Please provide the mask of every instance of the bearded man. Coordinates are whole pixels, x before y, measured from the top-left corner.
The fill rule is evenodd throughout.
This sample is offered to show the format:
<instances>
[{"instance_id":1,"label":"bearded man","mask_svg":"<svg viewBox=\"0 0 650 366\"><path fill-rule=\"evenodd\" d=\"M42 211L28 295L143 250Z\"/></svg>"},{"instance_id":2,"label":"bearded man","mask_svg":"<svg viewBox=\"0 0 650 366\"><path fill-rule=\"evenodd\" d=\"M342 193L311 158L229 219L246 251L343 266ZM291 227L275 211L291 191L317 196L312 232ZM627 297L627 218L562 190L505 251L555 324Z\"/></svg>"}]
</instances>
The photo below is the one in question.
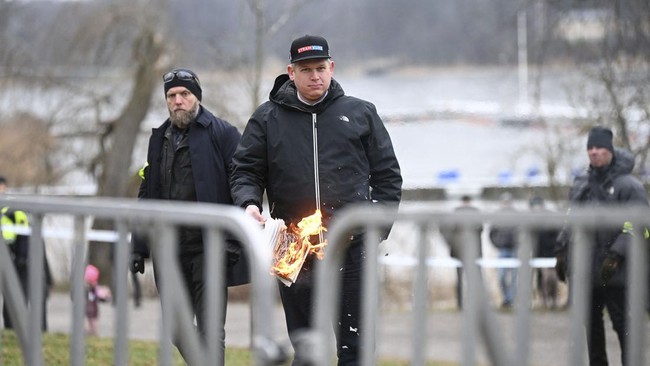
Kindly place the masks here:
<instances>
[{"instance_id":1,"label":"bearded man","mask_svg":"<svg viewBox=\"0 0 650 366\"><path fill-rule=\"evenodd\" d=\"M199 79L195 73L187 69L177 68L163 75L163 81L169 117L160 127L153 129L149 142L147 163L140 173L142 180L138 195L139 199L157 199L225 204L232 204L229 182L231 160L241 136L238 130L228 122L217 117L201 105L202 91ZM204 298L206 287L204 276L204 266L220 264L204 263L203 233L200 227L184 226L177 230L178 260L200 335L205 335L205 322L208 310ZM227 286L235 286L249 282L246 261L240 255L241 249L237 242L226 239L226 263L221 264L226 274L227 285L220 289L223 309L221 323L220 346L223 351L225 335L223 328L225 321L227 297ZM135 234L131 271L144 273L144 259L150 255L147 241ZM184 356L183 340L175 337L174 342ZM223 352L221 358L216 364L223 364ZM157 267L155 272L166 270Z\"/></svg>"}]
</instances>

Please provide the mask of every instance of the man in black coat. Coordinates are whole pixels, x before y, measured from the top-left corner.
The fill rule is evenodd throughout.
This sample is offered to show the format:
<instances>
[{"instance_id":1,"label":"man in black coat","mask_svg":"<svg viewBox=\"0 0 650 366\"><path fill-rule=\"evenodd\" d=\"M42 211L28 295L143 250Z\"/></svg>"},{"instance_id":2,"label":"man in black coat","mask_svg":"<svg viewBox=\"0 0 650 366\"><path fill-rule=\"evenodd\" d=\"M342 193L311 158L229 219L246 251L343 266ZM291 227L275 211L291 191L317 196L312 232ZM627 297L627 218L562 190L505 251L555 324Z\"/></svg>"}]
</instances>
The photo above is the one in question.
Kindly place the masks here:
<instances>
[{"instance_id":1,"label":"man in black coat","mask_svg":"<svg viewBox=\"0 0 650 366\"><path fill-rule=\"evenodd\" d=\"M234 126L215 116L201 105L202 93L200 81L195 73L186 69L174 69L163 76L165 95L170 116L160 127L153 129L149 142L147 163L140 173L142 180L138 195L140 199L155 199L232 204L229 183L229 175L232 156L240 139L240 134ZM178 229L178 259L200 334L205 335L204 323L207 311L204 298L206 287L204 280L204 260L203 233L200 228L184 226ZM238 243L227 239L227 263L223 264L229 286L241 285L248 282L248 269ZM148 257L149 249L142 240L134 240L134 251L131 271L144 273L144 258ZM227 286L222 289L223 308L220 339L223 350L225 335L223 328L227 298ZM182 355L183 351L182 340L174 339Z\"/></svg>"},{"instance_id":2,"label":"man in black coat","mask_svg":"<svg viewBox=\"0 0 650 366\"><path fill-rule=\"evenodd\" d=\"M626 255L632 232L631 223L626 223L623 228L596 228L590 235L594 248L592 263L592 272L591 305L587 328L590 366L608 365L606 348L603 312L606 307L619 341L622 361L625 365L626 351L626 335L628 311L626 304ZM590 130L587 143L587 151L590 163L586 172L576 178L570 192L570 201L572 206L648 206L647 194L641 182L631 174L634 164L633 156L627 151L613 148L613 133L609 128L595 127ZM570 242L568 233L564 231L558 236L557 251L557 264L556 269L560 280L565 281L567 277L567 255Z\"/></svg>"},{"instance_id":3,"label":"man in black coat","mask_svg":"<svg viewBox=\"0 0 650 366\"><path fill-rule=\"evenodd\" d=\"M266 190L272 217L294 224L317 211L322 211L324 226L340 208L358 204L374 203L395 206L400 202L402 178L390 137L374 106L369 102L346 95L341 87L333 78L334 63L330 58L328 42L322 37L308 35L294 40L290 48L290 64L287 68L288 73L278 76L268 102L261 105L250 118L233 159L234 168L231 180L234 203L244 208L248 214L263 224L266 219L261 215L263 194ZM360 318L361 275L364 259L363 243L360 235L353 235L341 271L343 279L339 322L336 328L338 365L357 365L360 353ZM279 284L290 339L295 349L298 334L312 325L312 312L313 280L311 273L313 257L309 257L296 282L289 287ZM300 364L299 353L293 363Z\"/></svg>"}]
</instances>

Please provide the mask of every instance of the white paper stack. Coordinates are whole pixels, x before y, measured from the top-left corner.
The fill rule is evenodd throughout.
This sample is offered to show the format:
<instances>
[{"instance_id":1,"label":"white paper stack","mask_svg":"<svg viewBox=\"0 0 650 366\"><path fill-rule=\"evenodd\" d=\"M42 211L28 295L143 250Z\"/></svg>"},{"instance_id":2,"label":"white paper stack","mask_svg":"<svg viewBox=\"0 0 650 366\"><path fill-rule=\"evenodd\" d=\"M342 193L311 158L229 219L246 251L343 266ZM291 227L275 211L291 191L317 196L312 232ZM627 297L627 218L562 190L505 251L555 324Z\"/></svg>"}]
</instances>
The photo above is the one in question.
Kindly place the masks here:
<instances>
[{"instance_id":1,"label":"white paper stack","mask_svg":"<svg viewBox=\"0 0 650 366\"><path fill-rule=\"evenodd\" d=\"M264 225L263 233L266 243L274 249L278 242L282 237L286 231L286 227L284 221L281 219L267 219Z\"/></svg>"},{"instance_id":2,"label":"white paper stack","mask_svg":"<svg viewBox=\"0 0 650 366\"><path fill-rule=\"evenodd\" d=\"M285 286L290 287L296 280L309 253L309 248L303 245L293 246L290 244L295 243L299 240L296 234L288 232L283 220L279 219L270 219L265 222L264 233L267 244L272 246L273 258L271 273L277 277ZM296 251L290 254L290 250Z\"/></svg>"}]
</instances>

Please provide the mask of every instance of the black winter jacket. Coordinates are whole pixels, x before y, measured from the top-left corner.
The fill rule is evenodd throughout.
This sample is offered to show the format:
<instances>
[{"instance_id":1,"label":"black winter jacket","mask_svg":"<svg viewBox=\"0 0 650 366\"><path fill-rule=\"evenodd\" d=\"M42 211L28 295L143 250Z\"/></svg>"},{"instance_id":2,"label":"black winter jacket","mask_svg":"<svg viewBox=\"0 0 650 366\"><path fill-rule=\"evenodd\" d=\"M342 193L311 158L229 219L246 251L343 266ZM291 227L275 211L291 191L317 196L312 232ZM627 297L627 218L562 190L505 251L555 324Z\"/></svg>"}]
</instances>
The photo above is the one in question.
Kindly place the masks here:
<instances>
[{"instance_id":1,"label":"black winter jacket","mask_svg":"<svg viewBox=\"0 0 650 366\"><path fill-rule=\"evenodd\" d=\"M628 205L648 206L647 194L641 182L631 174L634 166L634 157L627 151L620 149L615 149L614 156L611 164L604 169L594 169L590 167L585 173L576 177L569 196L571 206L589 206ZM614 276L607 284L611 286L624 286L626 270L625 261L628 245L631 239L631 235L623 233L622 228L606 228L595 230L590 234L595 245L594 250L594 256L592 260L592 286L601 286L600 271L605 257L613 253L623 258L622 262ZM558 251L566 252L567 241L559 240L558 245ZM560 235L560 238L567 238L567 235Z\"/></svg>"},{"instance_id":2,"label":"black winter jacket","mask_svg":"<svg viewBox=\"0 0 650 366\"><path fill-rule=\"evenodd\" d=\"M350 204L372 201L397 204L400 200L402 180L400 169L389 135L373 104L344 94L342 88L333 78L325 100L312 107L299 101L295 85L285 73L277 78L269 100L258 108L249 120L233 159L233 172L231 178L232 195L236 205L243 206L253 203L262 209L262 197L266 189L272 217L295 223L302 218L313 213L318 206L322 212L325 224L337 209ZM316 205L315 182L314 125L316 130L320 188L320 203Z\"/></svg>"},{"instance_id":3,"label":"black winter jacket","mask_svg":"<svg viewBox=\"0 0 650 366\"><path fill-rule=\"evenodd\" d=\"M228 180L232 156L240 139L240 133L236 128L227 122L215 116L201 105L199 113L188 133L189 150L197 201L202 203L233 204ZM161 199L160 164L165 132L171 123L168 118L161 126L153 129L149 142L147 162L138 195L139 199ZM228 268L227 274L229 287L249 282L247 263L243 254L238 263L233 267ZM148 258L148 249L141 240L134 240L134 251Z\"/></svg>"}]
</instances>

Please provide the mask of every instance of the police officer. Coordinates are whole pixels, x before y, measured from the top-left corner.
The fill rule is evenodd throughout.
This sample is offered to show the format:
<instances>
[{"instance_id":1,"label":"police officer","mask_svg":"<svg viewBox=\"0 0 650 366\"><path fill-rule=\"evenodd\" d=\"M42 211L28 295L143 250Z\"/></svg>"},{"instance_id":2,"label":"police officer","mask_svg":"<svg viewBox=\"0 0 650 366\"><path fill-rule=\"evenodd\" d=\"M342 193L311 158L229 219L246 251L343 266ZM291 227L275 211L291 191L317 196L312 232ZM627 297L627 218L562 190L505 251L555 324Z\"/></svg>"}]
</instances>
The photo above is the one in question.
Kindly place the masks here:
<instances>
[{"instance_id":1,"label":"police officer","mask_svg":"<svg viewBox=\"0 0 650 366\"><path fill-rule=\"evenodd\" d=\"M2 207L1 214L0 225L4 241L9 247L9 251L16 270L22 291L26 297L28 293L28 268L29 236L23 233L18 233L23 229L29 229L28 215L24 211L11 209L10 207ZM44 288L42 322L42 330L47 331L46 301L49 289L52 285L52 278L49 268L49 264L45 255L44 262ZM6 329L13 329L13 323L9 315L7 307L3 307L3 315L4 325ZM0 177L0 194L4 194L7 188L7 181L4 177Z\"/></svg>"}]
</instances>

